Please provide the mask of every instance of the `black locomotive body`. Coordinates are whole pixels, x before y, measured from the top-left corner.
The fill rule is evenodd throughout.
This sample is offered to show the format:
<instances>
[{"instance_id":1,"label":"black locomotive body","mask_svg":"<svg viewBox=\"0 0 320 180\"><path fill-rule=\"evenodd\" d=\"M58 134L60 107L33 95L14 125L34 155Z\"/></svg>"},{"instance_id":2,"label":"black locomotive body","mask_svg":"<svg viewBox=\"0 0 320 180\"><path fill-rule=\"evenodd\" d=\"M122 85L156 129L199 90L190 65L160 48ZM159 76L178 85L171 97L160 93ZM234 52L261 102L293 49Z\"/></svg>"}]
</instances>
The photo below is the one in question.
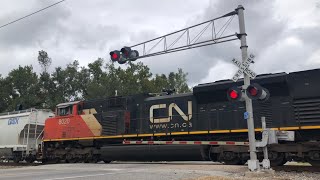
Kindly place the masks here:
<instances>
[{"instance_id":1,"label":"black locomotive body","mask_svg":"<svg viewBox=\"0 0 320 180\"><path fill-rule=\"evenodd\" d=\"M192 93L156 96L150 96L148 93L130 96L120 96L103 99L83 101L83 109L93 108L97 111L94 115L102 127L102 133L100 137L91 137L86 140L90 142L90 147L96 148L94 151L96 156L108 162L114 160L209 160L220 161L230 164L243 164L248 158L248 148L239 146L216 146L202 145L197 146L183 145L122 145L122 140L149 140L156 141L162 140L167 141L171 140L226 141L247 141L247 123L244 117L245 103L240 101L233 102L228 100L226 92L230 87L243 85L242 79L236 83L230 80L224 80L195 86ZM320 159L320 69L315 69L299 72L258 75L252 82L259 84L270 91L270 97L265 101L253 100L254 122L258 139L261 134L261 117L266 117L267 127L277 130L295 130L295 142L281 142L270 147L272 165L280 165L289 160L308 161L314 165L319 165ZM46 142L47 147L55 143L64 144L79 144L86 141L85 137L80 140L75 138L67 140L52 140ZM180 153L173 153L175 148ZM62 159L62 155L55 155Z\"/></svg>"},{"instance_id":2,"label":"black locomotive body","mask_svg":"<svg viewBox=\"0 0 320 180\"><path fill-rule=\"evenodd\" d=\"M244 117L245 107L245 103L240 101L236 102L228 101L226 93L229 88L233 86L242 86L243 80L235 83L230 80L224 80L206 84L201 84L193 88L193 93L189 93L172 95L167 95L151 97L147 94L143 94L125 97L121 96L97 100L85 101L84 104L90 108L94 107L98 112L95 116L106 126L102 129L111 129L110 125L113 120L117 124L111 132L103 135L145 134L184 132L187 134L195 131L208 132L216 130L239 130L247 128L247 123ZM253 101L255 128L261 128L261 116L266 117L267 125L268 128L275 128L294 127L320 125L320 111L319 107L320 101L320 71L320 69L297 72L287 74L283 73L259 75L252 83L257 83L269 90L271 97L266 101ZM103 123L108 121L109 119L110 123Z\"/></svg>"}]
</instances>

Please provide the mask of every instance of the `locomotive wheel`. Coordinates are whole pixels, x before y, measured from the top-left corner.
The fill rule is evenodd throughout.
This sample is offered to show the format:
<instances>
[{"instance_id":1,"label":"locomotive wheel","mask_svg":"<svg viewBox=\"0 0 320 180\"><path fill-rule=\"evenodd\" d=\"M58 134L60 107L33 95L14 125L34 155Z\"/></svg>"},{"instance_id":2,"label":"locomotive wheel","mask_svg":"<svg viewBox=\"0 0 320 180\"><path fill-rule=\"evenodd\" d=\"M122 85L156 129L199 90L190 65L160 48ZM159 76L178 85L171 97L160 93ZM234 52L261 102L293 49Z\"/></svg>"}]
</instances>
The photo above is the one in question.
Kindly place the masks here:
<instances>
[{"instance_id":1,"label":"locomotive wheel","mask_svg":"<svg viewBox=\"0 0 320 180\"><path fill-rule=\"evenodd\" d=\"M60 158L56 157L58 158L55 158L51 161L55 164L60 163Z\"/></svg>"},{"instance_id":2,"label":"locomotive wheel","mask_svg":"<svg viewBox=\"0 0 320 180\"><path fill-rule=\"evenodd\" d=\"M241 164L241 160L236 158L229 160L224 160L224 163L227 165L240 165Z\"/></svg>"},{"instance_id":3,"label":"locomotive wheel","mask_svg":"<svg viewBox=\"0 0 320 180\"><path fill-rule=\"evenodd\" d=\"M232 152L224 152L223 155L223 162L227 165L237 165L241 164L241 160L236 153Z\"/></svg>"},{"instance_id":4,"label":"locomotive wheel","mask_svg":"<svg viewBox=\"0 0 320 180\"><path fill-rule=\"evenodd\" d=\"M309 152L309 158L308 156L307 160L312 166L320 167L320 151L313 151Z\"/></svg>"},{"instance_id":5,"label":"locomotive wheel","mask_svg":"<svg viewBox=\"0 0 320 180\"><path fill-rule=\"evenodd\" d=\"M72 158L67 160L69 161L67 162L72 163L77 163L78 162L78 158Z\"/></svg>"},{"instance_id":6,"label":"locomotive wheel","mask_svg":"<svg viewBox=\"0 0 320 180\"><path fill-rule=\"evenodd\" d=\"M239 163L237 164L240 165L245 165L247 161L248 160L240 159Z\"/></svg>"},{"instance_id":7,"label":"locomotive wheel","mask_svg":"<svg viewBox=\"0 0 320 180\"><path fill-rule=\"evenodd\" d=\"M19 163L21 159L20 157L16 156L15 155L13 159L14 163Z\"/></svg>"},{"instance_id":8,"label":"locomotive wheel","mask_svg":"<svg viewBox=\"0 0 320 180\"><path fill-rule=\"evenodd\" d=\"M273 166L280 166L284 165L287 161L286 161L284 153L282 153L271 151L270 153L269 151L268 157L270 161L270 165Z\"/></svg>"},{"instance_id":9,"label":"locomotive wheel","mask_svg":"<svg viewBox=\"0 0 320 180\"><path fill-rule=\"evenodd\" d=\"M320 161L318 160L312 160L308 158L308 161L311 165L316 167L320 167Z\"/></svg>"},{"instance_id":10,"label":"locomotive wheel","mask_svg":"<svg viewBox=\"0 0 320 180\"><path fill-rule=\"evenodd\" d=\"M91 163L95 163L99 162L99 156L97 155L93 155L91 159L88 161Z\"/></svg>"},{"instance_id":11,"label":"locomotive wheel","mask_svg":"<svg viewBox=\"0 0 320 180\"><path fill-rule=\"evenodd\" d=\"M22 159L22 154L20 153L14 153L13 155L13 159L14 163L19 163Z\"/></svg>"},{"instance_id":12,"label":"locomotive wheel","mask_svg":"<svg viewBox=\"0 0 320 180\"><path fill-rule=\"evenodd\" d=\"M74 158L72 154L68 153L68 155L67 153L65 159L67 163L76 163L77 162L77 158Z\"/></svg>"},{"instance_id":13,"label":"locomotive wheel","mask_svg":"<svg viewBox=\"0 0 320 180\"><path fill-rule=\"evenodd\" d=\"M36 159L36 157L32 155L30 155L26 157L25 160L27 163L33 163Z\"/></svg>"}]
</instances>

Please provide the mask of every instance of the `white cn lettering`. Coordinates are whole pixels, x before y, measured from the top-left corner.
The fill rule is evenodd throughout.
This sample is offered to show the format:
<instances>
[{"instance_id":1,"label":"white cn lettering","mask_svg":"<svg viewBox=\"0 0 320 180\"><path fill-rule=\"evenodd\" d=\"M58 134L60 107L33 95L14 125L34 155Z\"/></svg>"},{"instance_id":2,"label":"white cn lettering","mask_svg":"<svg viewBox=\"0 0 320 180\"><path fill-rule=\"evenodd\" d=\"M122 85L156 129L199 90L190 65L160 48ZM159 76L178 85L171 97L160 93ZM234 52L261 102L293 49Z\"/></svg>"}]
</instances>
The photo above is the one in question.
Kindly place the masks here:
<instances>
[{"instance_id":1,"label":"white cn lettering","mask_svg":"<svg viewBox=\"0 0 320 180\"><path fill-rule=\"evenodd\" d=\"M150 108L150 114L149 112L150 118L150 122L153 123L165 123L170 122L171 119L173 115L173 109L175 109L182 118L186 121L187 121L191 120L192 116L192 101L188 101L188 114L186 115L177 104L173 103L170 104L168 108L168 113L169 117L165 118L154 118L154 111L155 109L159 109L166 108L166 104L162 104L152 105Z\"/></svg>"},{"instance_id":2,"label":"white cn lettering","mask_svg":"<svg viewBox=\"0 0 320 180\"><path fill-rule=\"evenodd\" d=\"M159 104L155 105L152 105L150 108L150 122L153 123L165 123L170 121L170 119L168 118L154 118L154 113L153 113L155 109L159 109L166 108L166 104Z\"/></svg>"}]
</instances>

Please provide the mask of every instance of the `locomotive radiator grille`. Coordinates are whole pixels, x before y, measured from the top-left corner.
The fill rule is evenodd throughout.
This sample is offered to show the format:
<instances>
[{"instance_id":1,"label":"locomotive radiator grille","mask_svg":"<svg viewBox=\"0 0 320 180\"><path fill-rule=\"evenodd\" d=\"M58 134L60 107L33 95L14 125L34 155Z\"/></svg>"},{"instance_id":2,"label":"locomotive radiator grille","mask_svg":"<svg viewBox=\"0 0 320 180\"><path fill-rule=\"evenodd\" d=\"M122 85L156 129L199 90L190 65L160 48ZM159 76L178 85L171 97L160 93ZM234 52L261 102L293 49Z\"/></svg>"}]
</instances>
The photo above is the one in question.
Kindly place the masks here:
<instances>
[{"instance_id":1,"label":"locomotive radiator grille","mask_svg":"<svg viewBox=\"0 0 320 180\"><path fill-rule=\"evenodd\" d=\"M308 125L319 124L320 122L320 97L318 97L318 98L294 100L294 106L293 104L294 109L294 113L295 121L301 125L301 126Z\"/></svg>"}]
</instances>

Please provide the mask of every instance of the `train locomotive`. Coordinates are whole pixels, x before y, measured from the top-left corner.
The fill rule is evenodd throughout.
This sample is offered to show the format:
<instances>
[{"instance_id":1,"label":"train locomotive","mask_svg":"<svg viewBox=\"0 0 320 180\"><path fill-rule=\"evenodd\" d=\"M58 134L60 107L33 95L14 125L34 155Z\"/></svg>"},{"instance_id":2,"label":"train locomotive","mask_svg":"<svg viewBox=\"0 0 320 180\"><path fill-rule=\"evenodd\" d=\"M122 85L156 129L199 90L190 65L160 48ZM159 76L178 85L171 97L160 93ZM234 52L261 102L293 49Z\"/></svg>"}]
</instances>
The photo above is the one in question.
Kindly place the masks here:
<instances>
[{"instance_id":1,"label":"train locomotive","mask_svg":"<svg viewBox=\"0 0 320 180\"><path fill-rule=\"evenodd\" d=\"M239 145L231 142L248 142L247 123L243 116L245 109L245 103L240 101L232 102L228 100L226 93L230 87L243 85L243 79L235 83L229 79L210 83L197 85L193 88L193 92L181 94L173 94L167 93L156 96L146 93L128 96L118 96L99 99L62 103L57 105L55 116L47 119L45 123L42 152L43 162L51 162L56 163L63 161L71 163L78 162L94 162L101 161L108 162L120 160L151 161L194 160L203 160L224 162L226 164L244 164L249 158L248 148L246 144ZM280 142L269 146L269 156L272 166L285 164L289 160L310 162L314 166L320 166L320 80L320 68L298 72L267 74L258 75L252 82L257 83L266 88L271 93L267 101L253 101L254 118L256 137L261 138L261 124L260 120L262 116L266 117L267 127L276 130L289 130L295 132L295 140L291 142ZM219 144L205 144L204 141L211 142L215 141L226 142L227 145ZM258 151L258 157L262 158L262 153ZM167 142L157 144L153 142ZM137 142L132 144L125 142Z\"/></svg>"}]
</instances>

